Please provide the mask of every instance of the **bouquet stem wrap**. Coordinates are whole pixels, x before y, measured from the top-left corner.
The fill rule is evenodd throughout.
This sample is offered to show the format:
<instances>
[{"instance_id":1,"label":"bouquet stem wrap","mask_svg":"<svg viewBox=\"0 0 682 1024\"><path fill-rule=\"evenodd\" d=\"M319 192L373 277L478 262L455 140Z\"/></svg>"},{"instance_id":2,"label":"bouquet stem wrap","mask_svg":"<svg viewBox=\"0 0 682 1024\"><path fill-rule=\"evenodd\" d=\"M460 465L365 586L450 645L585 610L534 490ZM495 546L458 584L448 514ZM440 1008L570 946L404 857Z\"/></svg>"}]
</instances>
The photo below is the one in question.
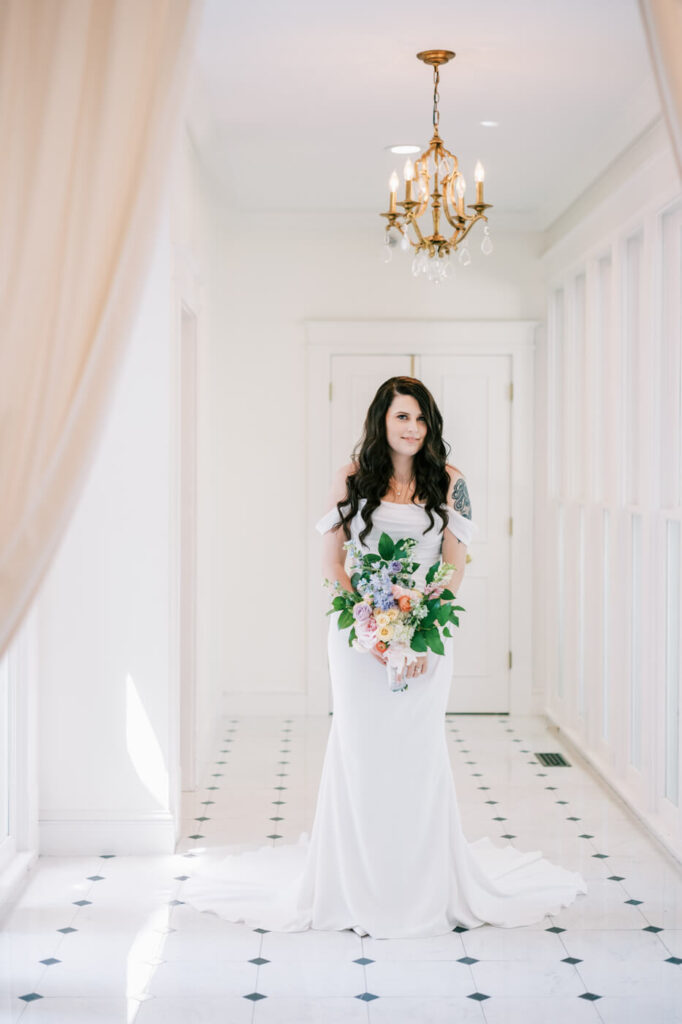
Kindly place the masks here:
<instances>
[{"instance_id":1,"label":"bouquet stem wrap","mask_svg":"<svg viewBox=\"0 0 682 1024\"><path fill-rule=\"evenodd\" d=\"M407 666L416 662L421 655L409 647L395 644L390 644L385 653L389 690L394 691L404 689L405 685L404 681L398 679L398 673L403 671Z\"/></svg>"}]
</instances>

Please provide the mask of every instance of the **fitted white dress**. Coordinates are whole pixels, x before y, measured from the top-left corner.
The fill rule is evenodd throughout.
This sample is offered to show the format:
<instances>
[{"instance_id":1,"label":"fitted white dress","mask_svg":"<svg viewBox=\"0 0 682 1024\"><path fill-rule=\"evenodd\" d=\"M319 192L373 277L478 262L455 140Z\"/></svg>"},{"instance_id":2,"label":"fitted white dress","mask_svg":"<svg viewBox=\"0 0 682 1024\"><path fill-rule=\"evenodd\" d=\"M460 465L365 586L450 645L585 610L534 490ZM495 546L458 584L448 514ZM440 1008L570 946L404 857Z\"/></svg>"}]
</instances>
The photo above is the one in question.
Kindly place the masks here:
<instances>
[{"instance_id":1,"label":"fitted white dress","mask_svg":"<svg viewBox=\"0 0 682 1024\"><path fill-rule=\"evenodd\" d=\"M338 630L336 613L329 616L328 649L334 707L311 833L302 832L297 843L213 857L200 864L183 889L183 899L200 910L211 911L227 919L275 931L352 929L376 938L439 936L459 926L473 928L486 923L507 928L534 923L568 905L588 888L582 875L548 861L540 851L521 852L510 844L496 845L487 836L470 843L463 832L446 742L445 715L453 664L454 638L444 639L445 655L429 654L427 672L409 680L407 690L391 692L385 667L369 654L361 654L348 646L348 630ZM376 552L383 530L396 540L413 535L418 542L412 559L420 564L414 579L419 587L430 565L441 560L441 518L434 513L434 527L424 535L429 516L421 505L384 502L373 512L373 527L362 550ZM473 522L447 506L450 530L468 546L477 528ZM315 526L322 535L340 520L334 507ZM364 525L359 509L350 526L355 543Z\"/></svg>"}]
</instances>

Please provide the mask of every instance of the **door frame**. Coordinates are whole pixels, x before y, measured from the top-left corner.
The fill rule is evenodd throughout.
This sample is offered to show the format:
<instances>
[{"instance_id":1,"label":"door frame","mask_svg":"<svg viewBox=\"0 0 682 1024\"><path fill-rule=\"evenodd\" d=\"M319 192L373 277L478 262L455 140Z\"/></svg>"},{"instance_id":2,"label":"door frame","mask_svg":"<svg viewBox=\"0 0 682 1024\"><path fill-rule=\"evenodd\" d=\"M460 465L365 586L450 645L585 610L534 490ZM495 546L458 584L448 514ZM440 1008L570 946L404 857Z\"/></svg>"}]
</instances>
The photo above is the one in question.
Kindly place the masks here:
<instances>
[{"instance_id":1,"label":"door frame","mask_svg":"<svg viewBox=\"0 0 682 1024\"><path fill-rule=\"evenodd\" d=\"M511 538L510 636L513 655L510 673L510 714L538 714L541 710L541 691L534 686L532 649L533 503L533 462L534 354L539 321L443 321L306 321L307 461L307 606L308 642L306 646L306 709L308 714L329 714L328 684L324 669L327 662L327 592L321 587L319 535L313 526L325 510L322 506L329 486L331 427L331 360L334 355L369 354L506 355L510 357L513 400L510 404L511 426L511 512L514 526Z\"/></svg>"},{"instance_id":2,"label":"door frame","mask_svg":"<svg viewBox=\"0 0 682 1024\"><path fill-rule=\"evenodd\" d=\"M176 838L180 837L183 808L183 793L197 791L199 770L198 759L203 739L198 711L199 698L196 638L197 624L196 602L198 569L198 524L197 520L199 437L198 375L201 361L203 338L204 285L192 255L186 248L175 246L172 252L170 426L171 431L170 482L169 616L170 620L170 699L169 744L171 802ZM193 436L194 480L191 507L186 509L185 532L183 537L183 487L186 483L182 476L183 445L189 438L183 434L183 429ZM192 422L183 422L183 404L188 398L183 372L187 355L194 363L193 399L188 410ZM193 335L189 341L192 352L183 351L189 340L182 327L189 317L193 322ZM183 607L182 587L190 588L191 593L190 608Z\"/></svg>"}]
</instances>

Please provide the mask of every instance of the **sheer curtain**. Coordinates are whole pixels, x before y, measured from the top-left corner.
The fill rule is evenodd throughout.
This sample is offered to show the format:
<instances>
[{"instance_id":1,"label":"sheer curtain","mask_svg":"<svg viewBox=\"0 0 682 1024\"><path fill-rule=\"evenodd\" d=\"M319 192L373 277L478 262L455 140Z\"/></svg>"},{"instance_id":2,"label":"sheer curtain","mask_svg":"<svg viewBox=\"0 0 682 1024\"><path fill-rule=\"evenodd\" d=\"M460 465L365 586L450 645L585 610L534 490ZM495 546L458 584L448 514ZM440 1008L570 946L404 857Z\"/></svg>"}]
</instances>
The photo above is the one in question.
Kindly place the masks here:
<instances>
[{"instance_id":1,"label":"sheer curtain","mask_svg":"<svg viewBox=\"0 0 682 1024\"><path fill-rule=\"evenodd\" d=\"M200 9L198 0L6 0L0 6L0 123L4 127L0 158L0 654L6 649L38 587L64 531L91 462L148 263L160 209L159 202L180 117Z\"/></svg>"},{"instance_id":2,"label":"sheer curtain","mask_svg":"<svg viewBox=\"0 0 682 1024\"><path fill-rule=\"evenodd\" d=\"M682 178L682 0L639 0L640 9L663 108L675 153L679 172Z\"/></svg>"}]
</instances>

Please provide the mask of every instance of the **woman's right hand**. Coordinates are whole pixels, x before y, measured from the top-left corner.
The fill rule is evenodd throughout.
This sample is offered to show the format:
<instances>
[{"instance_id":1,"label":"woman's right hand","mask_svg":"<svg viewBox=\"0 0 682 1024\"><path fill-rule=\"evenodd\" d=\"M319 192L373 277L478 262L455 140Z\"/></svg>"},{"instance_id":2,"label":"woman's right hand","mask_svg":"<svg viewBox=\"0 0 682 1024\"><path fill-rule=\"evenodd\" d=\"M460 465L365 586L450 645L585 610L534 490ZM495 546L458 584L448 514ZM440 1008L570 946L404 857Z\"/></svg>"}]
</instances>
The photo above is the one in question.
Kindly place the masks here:
<instances>
[{"instance_id":1,"label":"woman's right hand","mask_svg":"<svg viewBox=\"0 0 682 1024\"><path fill-rule=\"evenodd\" d=\"M379 661L382 665L386 665L386 658L385 654L378 651L374 648L370 648L370 652L375 659Z\"/></svg>"}]
</instances>

